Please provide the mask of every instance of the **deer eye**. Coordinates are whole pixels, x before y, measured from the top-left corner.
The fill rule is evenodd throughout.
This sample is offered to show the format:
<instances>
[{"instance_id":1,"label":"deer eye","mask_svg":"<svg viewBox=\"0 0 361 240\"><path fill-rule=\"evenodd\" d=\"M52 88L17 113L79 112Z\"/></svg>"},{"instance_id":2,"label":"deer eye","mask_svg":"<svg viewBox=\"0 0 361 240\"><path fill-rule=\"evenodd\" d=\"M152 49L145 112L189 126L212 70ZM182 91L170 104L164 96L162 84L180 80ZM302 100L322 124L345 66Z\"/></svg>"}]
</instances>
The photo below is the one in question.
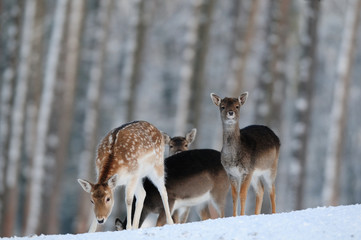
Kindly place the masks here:
<instances>
[{"instance_id":1,"label":"deer eye","mask_svg":"<svg viewBox=\"0 0 361 240\"><path fill-rule=\"evenodd\" d=\"M221 109L224 110L226 108L223 106L221 106Z\"/></svg>"},{"instance_id":2,"label":"deer eye","mask_svg":"<svg viewBox=\"0 0 361 240\"><path fill-rule=\"evenodd\" d=\"M237 104L236 109L239 109L239 105L238 106Z\"/></svg>"},{"instance_id":3,"label":"deer eye","mask_svg":"<svg viewBox=\"0 0 361 240\"><path fill-rule=\"evenodd\" d=\"M106 202L109 202L110 200L109 196L107 199L106 197Z\"/></svg>"},{"instance_id":4,"label":"deer eye","mask_svg":"<svg viewBox=\"0 0 361 240\"><path fill-rule=\"evenodd\" d=\"M94 201L92 200L89 201L93 204L94 204Z\"/></svg>"},{"instance_id":5,"label":"deer eye","mask_svg":"<svg viewBox=\"0 0 361 240\"><path fill-rule=\"evenodd\" d=\"M188 144L186 144L185 147L188 147Z\"/></svg>"},{"instance_id":6,"label":"deer eye","mask_svg":"<svg viewBox=\"0 0 361 240\"><path fill-rule=\"evenodd\" d=\"M171 145L168 147L173 148L173 146Z\"/></svg>"}]
</instances>

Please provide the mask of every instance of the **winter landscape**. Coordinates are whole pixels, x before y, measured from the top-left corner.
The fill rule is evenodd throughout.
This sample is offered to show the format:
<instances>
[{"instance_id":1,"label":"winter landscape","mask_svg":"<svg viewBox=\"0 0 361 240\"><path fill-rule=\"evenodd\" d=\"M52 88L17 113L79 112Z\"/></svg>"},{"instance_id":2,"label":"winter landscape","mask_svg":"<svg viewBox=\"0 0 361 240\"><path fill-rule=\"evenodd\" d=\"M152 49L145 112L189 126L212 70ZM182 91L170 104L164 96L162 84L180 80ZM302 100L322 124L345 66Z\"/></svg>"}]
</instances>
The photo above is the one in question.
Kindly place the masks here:
<instances>
[{"instance_id":1,"label":"winter landscape","mask_svg":"<svg viewBox=\"0 0 361 240\"><path fill-rule=\"evenodd\" d=\"M238 239L251 240L257 239L274 240L302 240L306 239L319 240L344 240L361 239L361 205L351 205L349 206L329 207L327 208L323 207L273 215L246 216L232 217L184 224L168 225L162 227L146 228L135 230L112 232L102 232L72 235L73 234L61 235L46 235L26 237L3 238L3 239L36 240L78 240L83 239L92 240L115 239L150 240L154 239L161 240L184 240L182 239L193 240L203 239L212 240L234 240Z\"/></svg>"},{"instance_id":2,"label":"winter landscape","mask_svg":"<svg viewBox=\"0 0 361 240\"><path fill-rule=\"evenodd\" d=\"M35 239L171 239L229 239L360 239L361 191L361 110L361 0L89 0L0 0L0 238L17 236ZM126 216L124 187L118 187L115 192L115 204L112 213L98 234L86 234L93 211L90 196L78 183L79 178L96 182L95 162L98 144L109 131L133 120L146 120L170 136L185 136L192 128L198 131L188 149L222 149L222 125L219 108L212 101L210 94L214 93L221 97L238 97L245 92L249 94L246 103L240 107L239 128L258 123L267 126L280 138L279 159L275 183L277 215L270 215L269 194L265 193L261 215L253 217L256 199L254 192L250 189L246 204L246 216L233 218L231 190L226 196L225 219L201 221L193 208L187 224L112 233L115 218ZM165 157L169 155L169 146L166 146Z\"/></svg>"}]
</instances>

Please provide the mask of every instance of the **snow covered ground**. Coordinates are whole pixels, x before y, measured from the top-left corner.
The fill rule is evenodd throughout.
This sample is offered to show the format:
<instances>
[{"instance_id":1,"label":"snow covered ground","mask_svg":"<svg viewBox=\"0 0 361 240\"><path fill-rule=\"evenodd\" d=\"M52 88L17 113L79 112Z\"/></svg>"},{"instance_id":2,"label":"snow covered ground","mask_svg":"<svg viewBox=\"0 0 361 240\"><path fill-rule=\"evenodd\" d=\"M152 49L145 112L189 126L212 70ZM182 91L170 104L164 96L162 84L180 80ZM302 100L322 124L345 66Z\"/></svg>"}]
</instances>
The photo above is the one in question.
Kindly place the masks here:
<instances>
[{"instance_id":1,"label":"snow covered ground","mask_svg":"<svg viewBox=\"0 0 361 240\"><path fill-rule=\"evenodd\" d=\"M155 239L159 240L200 239L214 240L243 239L265 239L269 240L276 239L278 240L283 239L291 240L304 239L320 240L333 239L341 240L350 239L361 239L361 205L349 205L351 206L326 207L269 215L231 217L184 224L171 225L167 225L163 227L145 228L137 230L114 232L100 232L87 234L47 235L28 237L1 238L3 239L38 240L103 240L122 239L141 240Z\"/></svg>"}]
</instances>

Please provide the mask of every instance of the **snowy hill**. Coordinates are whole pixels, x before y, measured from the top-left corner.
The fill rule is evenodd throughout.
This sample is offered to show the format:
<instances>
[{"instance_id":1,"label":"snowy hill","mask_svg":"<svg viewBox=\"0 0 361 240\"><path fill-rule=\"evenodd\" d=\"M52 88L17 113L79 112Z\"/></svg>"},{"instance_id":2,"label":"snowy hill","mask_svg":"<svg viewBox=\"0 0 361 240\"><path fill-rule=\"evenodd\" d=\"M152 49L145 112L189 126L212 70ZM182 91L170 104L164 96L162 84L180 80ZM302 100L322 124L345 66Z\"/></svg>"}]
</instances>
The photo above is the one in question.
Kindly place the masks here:
<instances>
[{"instance_id":1,"label":"snowy hill","mask_svg":"<svg viewBox=\"0 0 361 240\"><path fill-rule=\"evenodd\" d=\"M175 240L185 239L189 240L196 239L219 240L234 239L278 239L296 240L299 239L320 239L324 240L329 239L361 239L361 205L352 205L348 206L342 206L325 208L325 207L292 212L268 215L233 217L185 224L169 225L162 227L150 228L146 228L138 230L115 232L100 232L88 234L69 235L45 235L29 237L24 237L4 238L2 239L37 240L78 240L82 239L93 240L98 240L127 239L136 240L140 239L145 240L149 239L166 240L170 239Z\"/></svg>"}]
</instances>

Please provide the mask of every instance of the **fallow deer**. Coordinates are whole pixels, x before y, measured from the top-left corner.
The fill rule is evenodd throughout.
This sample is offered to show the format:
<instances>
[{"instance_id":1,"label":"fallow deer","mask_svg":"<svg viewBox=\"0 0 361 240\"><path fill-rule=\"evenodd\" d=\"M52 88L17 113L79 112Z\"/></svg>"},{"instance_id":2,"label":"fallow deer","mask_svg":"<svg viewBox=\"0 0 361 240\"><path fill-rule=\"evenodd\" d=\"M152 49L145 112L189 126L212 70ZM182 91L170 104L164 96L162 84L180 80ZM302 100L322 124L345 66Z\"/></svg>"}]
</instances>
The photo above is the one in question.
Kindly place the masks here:
<instances>
[{"instance_id":1,"label":"fallow deer","mask_svg":"<svg viewBox=\"0 0 361 240\"><path fill-rule=\"evenodd\" d=\"M111 213L114 202L113 193L116 186L125 185L125 197L127 212L127 216L130 218L132 211L132 204L134 196L136 196L136 204L133 225L129 221L126 227L127 229L138 228L140 215L141 214L146 193L143 187L142 180L145 176L153 182L160 194L160 200L165 211L167 223L173 224L169 209L167 192L165 187L164 170L164 162L163 158L164 152L164 139L162 134L156 127L149 123L144 121L135 121L123 125L110 131L103 139L98 146L96 160L97 182L94 184L82 179L77 179L83 189L91 195L91 201L94 205L94 212L95 216L88 232L95 232L98 223L101 224L105 222Z\"/></svg>"},{"instance_id":2,"label":"fallow deer","mask_svg":"<svg viewBox=\"0 0 361 240\"><path fill-rule=\"evenodd\" d=\"M222 122L223 132L223 146L221 152L221 161L229 177L231 184L233 203L233 216L236 216L238 212L238 198L240 194L241 210L241 215L245 215L245 203L249 186L251 184L256 193L256 203L255 214L259 214L261 210L265 186L269 191L273 214L276 210L275 193L275 183L280 145L280 140L272 130L265 126L259 125L251 125L239 130L240 107L245 103L248 96L247 91L236 98L221 98L212 92L211 96L213 103L219 107Z\"/></svg>"},{"instance_id":3,"label":"fallow deer","mask_svg":"<svg viewBox=\"0 0 361 240\"><path fill-rule=\"evenodd\" d=\"M163 133L163 135L165 140L165 144L169 146L169 156L171 156L180 152L186 151L190 148L189 147L194 140L196 136L197 131L195 127L192 130L185 135L185 137L181 136L176 136L171 138L170 136L165 133ZM190 211L190 207L187 207L183 209L179 209L175 210L172 216L175 223L184 223L187 221ZM201 211L206 211L208 210L208 206L205 206L207 209Z\"/></svg>"},{"instance_id":4,"label":"fallow deer","mask_svg":"<svg viewBox=\"0 0 361 240\"><path fill-rule=\"evenodd\" d=\"M200 149L181 152L165 159L165 167L167 171L167 177L166 186L168 194L169 207L172 213L179 208L190 207L202 204L204 205L200 214L202 220L210 218L208 204L212 202L220 217L224 217L224 213L226 201L226 197L230 186L227 174L222 165L220 159L221 155L219 151L208 149ZM154 213L159 214L157 222L157 226L162 226L165 222L165 216L164 211L160 203L160 196L155 187L150 181L145 180L144 187L147 194L144 203L144 205L140 219L140 226L149 213ZM123 224L118 218L116 224L117 231L123 229L125 224L130 219L127 215L127 218Z\"/></svg>"},{"instance_id":5,"label":"fallow deer","mask_svg":"<svg viewBox=\"0 0 361 240\"><path fill-rule=\"evenodd\" d=\"M189 149L189 145L194 141L197 131L196 128L194 128L189 132L187 133L185 137L181 136L176 136L171 138L171 137L164 133L163 133L165 140L165 144L168 144L169 146L169 156L171 156L177 153L188 150Z\"/></svg>"}]
</instances>

